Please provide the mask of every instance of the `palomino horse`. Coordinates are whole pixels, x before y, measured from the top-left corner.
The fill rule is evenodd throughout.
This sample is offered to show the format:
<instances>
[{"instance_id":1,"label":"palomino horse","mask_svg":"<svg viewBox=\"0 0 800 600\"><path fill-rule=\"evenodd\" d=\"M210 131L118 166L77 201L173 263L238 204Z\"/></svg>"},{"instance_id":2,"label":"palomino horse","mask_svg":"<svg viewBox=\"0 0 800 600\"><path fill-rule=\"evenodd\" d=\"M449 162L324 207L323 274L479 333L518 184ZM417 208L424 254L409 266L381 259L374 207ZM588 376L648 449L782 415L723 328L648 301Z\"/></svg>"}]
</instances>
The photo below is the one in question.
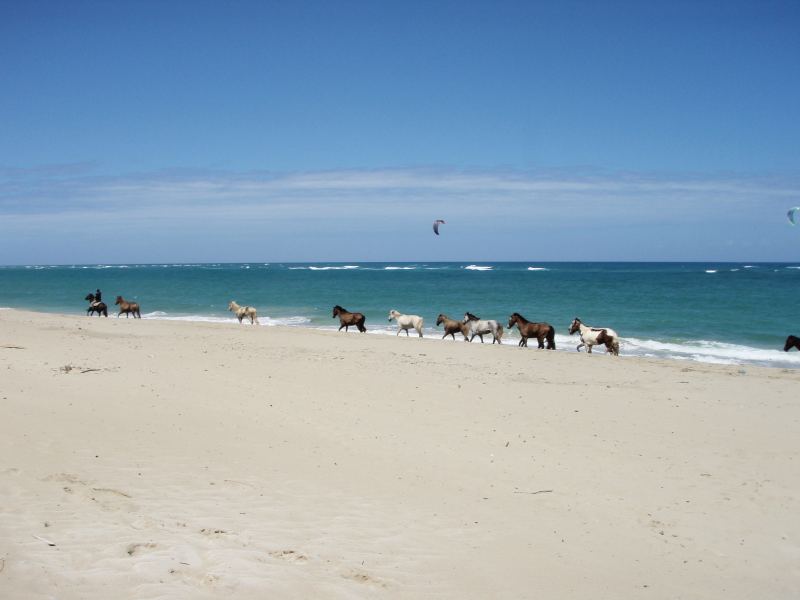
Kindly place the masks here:
<instances>
[{"instance_id":1,"label":"palomino horse","mask_svg":"<svg viewBox=\"0 0 800 600\"><path fill-rule=\"evenodd\" d=\"M792 348L796 348L800 351L800 338L793 335L789 335L786 340L784 348L784 351L787 352Z\"/></svg>"},{"instance_id":2,"label":"palomino horse","mask_svg":"<svg viewBox=\"0 0 800 600\"><path fill-rule=\"evenodd\" d=\"M230 301L228 310L234 313L241 325L244 318L249 318L251 322L251 325L259 323L257 316L257 311L254 307L246 306L242 307L232 300Z\"/></svg>"},{"instance_id":3,"label":"palomino horse","mask_svg":"<svg viewBox=\"0 0 800 600\"><path fill-rule=\"evenodd\" d=\"M102 315L108 317L107 305L101 301L96 301L95 295L93 293L89 293L84 299L90 303L87 309L87 316L91 316L92 314L96 312L98 317Z\"/></svg>"},{"instance_id":4,"label":"palomino horse","mask_svg":"<svg viewBox=\"0 0 800 600\"><path fill-rule=\"evenodd\" d=\"M361 333L366 332L366 327L364 326L365 316L361 313L354 313L350 312L338 305L333 307L333 318L339 317L340 323L339 332L343 327L347 333L349 326L356 326Z\"/></svg>"},{"instance_id":5,"label":"palomino horse","mask_svg":"<svg viewBox=\"0 0 800 600\"><path fill-rule=\"evenodd\" d=\"M462 322L467 325L470 336L469 341L471 342L477 335L483 344L483 335L491 333L493 336L492 344L496 343L500 344L503 333L502 325L495 320L483 320L467 311Z\"/></svg>"},{"instance_id":6,"label":"palomino horse","mask_svg":"<svg viewBox=\"0 0 800 600\"><path fill-rule=\"evenodd\" d=\"M552 350L556 349L554 338L555 331L553 326L544 322L529 322L521 315L515 312L509 317L508 328L512 329L515 324L520 332L521 338L519 345L521 347L527 347L528 338L532 337L538 339L538 348L543 350L545 338L547 341L547 349Z\"/></svg>"},{"instance_id":7,"label":"palomino horse","mask_svg":"<svg viewBox=\"0 0 800 600\"><path fill-rule=\"evenodd\" d=\"M423 329L424 319L417 315L410 315L402 314L395 310L390 310L388 318L389 322L396 320L398 327L397 335L399 336L400 332L404 330L409 337L409 329L415 329L417 332L419 337L423 337Z\"/></svg>"},{"instance_id":8,"label":"palomino horse","mask_svg":"<svg viewBox=\"0 0 800 600\"><path fill-rule=\"evenodd\" d=\"M602 344L606 346L606 351L611 353L615 356L619 356L619 339L617 334L613 329L607 328L593 328L582 323L580 319L576 317L571 324L569 330L570 336L579 330L581 342L576 348L578 352L585 345L588 353L592 353L592 346Z\"/></svg>"},{"instance_id":9,"label":"palomino horse","mask_svg":"<svg viewBox=\"0 0 800 600\"><path fill-rule=\"evenodd\" d=\"M460 321L451 319L443 314L439 314L436 323L437 326L442 325L444 326L444 334L442 339L445 339L449 334L455 342L455 333L461 333L464 337L465 342L469 340L468 335L469 328L466 324Z\"/></svg>"},{"instance_id":10,"label":"palomino horse","mask_svg":"<svg viewBox=\"0 0 800 600\"><path fill-rule=\"evenodd\" d=\"M114 304L119 305L120 309L118 315L118 319L121 314L126 314L126 319L132 314L136 318L141 318L140 307L138 303L134 302L129 302L124 300L122 296L117 296Z\"/></svg>"}]
</instances>

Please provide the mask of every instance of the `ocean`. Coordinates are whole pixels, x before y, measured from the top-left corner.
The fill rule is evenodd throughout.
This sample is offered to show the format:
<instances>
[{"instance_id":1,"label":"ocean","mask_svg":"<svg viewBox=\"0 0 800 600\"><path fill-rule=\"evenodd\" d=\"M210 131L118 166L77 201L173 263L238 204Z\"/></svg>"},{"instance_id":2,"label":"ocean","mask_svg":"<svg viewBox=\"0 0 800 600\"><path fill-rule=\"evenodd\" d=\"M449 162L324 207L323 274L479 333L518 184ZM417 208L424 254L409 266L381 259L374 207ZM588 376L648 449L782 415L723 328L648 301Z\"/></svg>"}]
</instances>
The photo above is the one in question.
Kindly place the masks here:
<instances>
[{"instance_id":1,"label":"ocean","mask_svg":"<svg viewBox=\"0 0 800 600\"><path fill-rule=\"evenodd\" d=\"M388 322L389 309L420 315L425 318L425 335L440 338L443 333L434 325L439 312L460 320L466 311L507 324L508 315L517 311L532 321L547 321L555 327L558 350L574 352L579 338L567 336L570 321L577 316L589 325L615 328L621 338L621 356L645 356L722 364L761 365L785 368L800 367L800 353L781 351L787 334L800 334L794 313L800 281L800 265L777 263L498 263L309 263L65 265L0 266L0 306L53 313L83 314L88 306L83 297L99 287L114 317L113 303L117 294L141 304L143 318L227 323L239 326L227 308L229 300L257 307L262 327L276 325L336 329L339 323L330 316L335 304L366 314L368 334L394 335L397 326ZM516 329L504 338L505 343L517 344Z\"/></svg>"}]
</instances>

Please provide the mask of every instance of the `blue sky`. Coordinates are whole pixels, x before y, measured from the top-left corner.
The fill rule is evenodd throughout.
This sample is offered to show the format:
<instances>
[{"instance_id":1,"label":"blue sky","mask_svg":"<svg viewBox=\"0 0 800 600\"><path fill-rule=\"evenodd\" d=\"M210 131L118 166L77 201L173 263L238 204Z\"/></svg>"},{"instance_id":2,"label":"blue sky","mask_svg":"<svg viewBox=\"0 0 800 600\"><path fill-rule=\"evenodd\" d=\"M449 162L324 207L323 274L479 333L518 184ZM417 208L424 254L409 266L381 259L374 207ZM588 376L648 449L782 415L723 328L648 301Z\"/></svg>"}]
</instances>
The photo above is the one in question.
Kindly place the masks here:
<instances>
[{"instance_id":1,"label":"blue sky","mask_svg":"<svg viewBox=\"0 0 800 600\"><path fill-rule=\"evenodd\" d=\"M785 210L800 203L800 5L796 2L409 2L392 4L381 2L1 2L0 16L0 263L352 260L800 260L800 229L787 225ZM429 230L435 217L449 221L438 239Z\"/></svg>"}]
</instances>

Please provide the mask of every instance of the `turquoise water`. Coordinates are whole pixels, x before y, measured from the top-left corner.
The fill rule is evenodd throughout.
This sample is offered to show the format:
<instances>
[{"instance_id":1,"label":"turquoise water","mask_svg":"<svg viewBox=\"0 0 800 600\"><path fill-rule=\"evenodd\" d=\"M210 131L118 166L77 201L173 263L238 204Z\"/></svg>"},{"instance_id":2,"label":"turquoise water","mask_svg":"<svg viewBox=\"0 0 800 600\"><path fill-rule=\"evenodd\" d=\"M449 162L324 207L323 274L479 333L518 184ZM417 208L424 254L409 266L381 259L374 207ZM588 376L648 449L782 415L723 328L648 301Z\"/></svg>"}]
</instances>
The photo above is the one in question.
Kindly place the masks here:
<instances>
[{"instance_id":1,"label":"turquoise water","mask_svg":"<svg viewBox=\"0 0 800 600\"><path fill-rule=\"evenodd\" d=\"M576 315L589 324L615 328L622 338L622 354L654 356L735 364L753 363L777 366L800 366L800 353L787 354L780 351L788 333L800 334L800 327L795 326L796 293L800 286L800 265L764 263L439 263L255 264L74 265L0 267L0 306L51 312L84 314L86 293L100 287L109 306L118 294L141 303L144 318L232 322L227 307L229 300L258 307L263 325L281 324L316 327L339 327L330 314L334 303L366 314L368 332L387 334L395 329L386 320L390 308L425 317L427 334L435 335L435 317L441 312L458 319L468 310L482 317L506 321L510 312L518 311L530 320L547 321L556 326L558 349L573 351L578 339L566 336L569 323ZM512 332L506 341L517 343Z\"/></svg>"}]
</instances>

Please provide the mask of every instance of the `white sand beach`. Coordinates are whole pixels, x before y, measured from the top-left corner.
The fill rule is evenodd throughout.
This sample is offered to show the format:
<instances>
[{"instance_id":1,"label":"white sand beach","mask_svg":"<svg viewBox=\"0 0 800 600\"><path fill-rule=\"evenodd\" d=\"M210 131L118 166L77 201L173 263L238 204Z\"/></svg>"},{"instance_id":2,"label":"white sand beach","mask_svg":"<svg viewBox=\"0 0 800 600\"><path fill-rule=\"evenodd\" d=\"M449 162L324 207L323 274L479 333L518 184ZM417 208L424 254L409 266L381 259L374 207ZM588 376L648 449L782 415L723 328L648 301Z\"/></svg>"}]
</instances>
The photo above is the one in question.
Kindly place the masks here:
<instances>
[{"instance_id":1,"label":"white sand beach","mask_svg":"<svg viewBox=\"0 0 800 600\"><path fill-rule=\"evenodd\" d=\"M63 316L7 310L0 312L0 593L3 600L166 598L548 598L571 599L634 598L775 599L800 597L800 373L778 369L733 367L457 343L288 328Z\"/></svg>"}]
</instances>

